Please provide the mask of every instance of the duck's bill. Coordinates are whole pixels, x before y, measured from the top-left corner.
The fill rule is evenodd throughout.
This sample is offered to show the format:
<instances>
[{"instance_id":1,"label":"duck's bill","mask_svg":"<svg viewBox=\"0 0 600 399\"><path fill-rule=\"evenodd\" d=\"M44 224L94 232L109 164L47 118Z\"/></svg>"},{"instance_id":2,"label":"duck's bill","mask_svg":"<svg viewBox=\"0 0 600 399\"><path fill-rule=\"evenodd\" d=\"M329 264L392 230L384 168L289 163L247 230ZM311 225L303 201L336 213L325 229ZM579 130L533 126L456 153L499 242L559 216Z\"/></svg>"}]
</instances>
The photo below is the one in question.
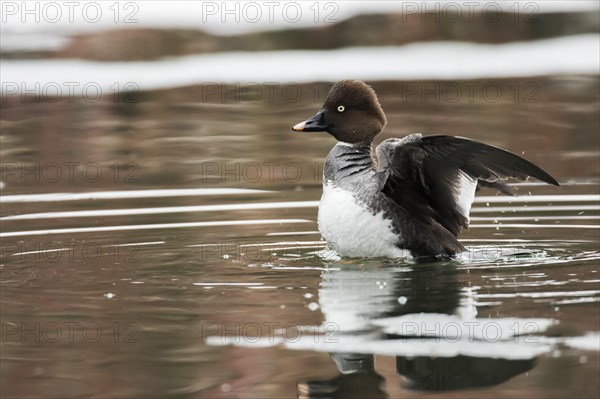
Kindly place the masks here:
<instances>
[{"instance_id":1,"label":"duck's bill","mask_svg":"<svg viewBox=\"0 0 600 399\"><path fill-rule=\"evenodd\" d=\"M321 111L309 119L299 123L292 127L292 130L302 132L320 132L327 131L329 127L324 120L324 113L325 112Z\"/></svg>"}]
</instances>

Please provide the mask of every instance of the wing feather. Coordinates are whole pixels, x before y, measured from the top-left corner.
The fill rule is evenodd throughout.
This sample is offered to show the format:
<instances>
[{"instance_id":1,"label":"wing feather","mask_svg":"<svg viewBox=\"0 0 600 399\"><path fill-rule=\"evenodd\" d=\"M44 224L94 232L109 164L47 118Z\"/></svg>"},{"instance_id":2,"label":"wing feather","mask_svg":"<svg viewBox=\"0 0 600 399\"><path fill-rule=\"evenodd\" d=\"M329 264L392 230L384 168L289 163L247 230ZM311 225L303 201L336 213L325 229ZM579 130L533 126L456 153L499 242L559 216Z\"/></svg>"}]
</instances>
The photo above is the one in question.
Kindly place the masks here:
<instances>
[{"instance_id":1,"label":"wing feather","mask_svg":"<svg viewBox=\"0 0 600 399\"><path fill-rule=\"evenodd\" d=\"M434 221L440 224L456 237L463 228L468 228L470 210L476 189L480 186L496 188L504 193L514 195L513 191L505 184L504 179L511 178L522 180L532 177L550 184L559 185L557 181L545 171L528 161L505 150L479 142L460 137L436 135L424 137L418 134L408 136L401 140L395 139L386 140L378 146L376 150L382 174L382 190L386 195L420 221L425 223Z\"/></svg>"}]
</instances>

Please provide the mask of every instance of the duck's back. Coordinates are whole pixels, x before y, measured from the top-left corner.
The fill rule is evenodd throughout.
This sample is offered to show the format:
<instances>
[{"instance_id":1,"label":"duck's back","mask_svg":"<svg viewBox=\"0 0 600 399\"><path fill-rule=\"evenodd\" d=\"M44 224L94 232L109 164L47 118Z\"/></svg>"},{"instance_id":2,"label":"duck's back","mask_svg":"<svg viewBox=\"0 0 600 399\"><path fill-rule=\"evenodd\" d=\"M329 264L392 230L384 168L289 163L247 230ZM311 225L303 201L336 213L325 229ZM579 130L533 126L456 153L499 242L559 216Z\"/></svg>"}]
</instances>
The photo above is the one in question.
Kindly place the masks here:
<instances>
[{"instance_id":1,"label":"duck's back","mask_svg":"<svg viewBox=\"0 0 600 399\"><path fill-rule=\"evenodd\" d=\"M322 236L339 255L353 257L405 257L409 252L416 257L429 257L437 254L452 256L465 250L458 240L436 221L430 219L426 220L419 215L412 214L383 192L383 188L386 178L386 170L377 169L376 164L371 154L371 148L367 146L353 146L339 142L329 153L324 168L323 193L319 209L318 220L319 230Z\"/></svg>"}]
</instances>

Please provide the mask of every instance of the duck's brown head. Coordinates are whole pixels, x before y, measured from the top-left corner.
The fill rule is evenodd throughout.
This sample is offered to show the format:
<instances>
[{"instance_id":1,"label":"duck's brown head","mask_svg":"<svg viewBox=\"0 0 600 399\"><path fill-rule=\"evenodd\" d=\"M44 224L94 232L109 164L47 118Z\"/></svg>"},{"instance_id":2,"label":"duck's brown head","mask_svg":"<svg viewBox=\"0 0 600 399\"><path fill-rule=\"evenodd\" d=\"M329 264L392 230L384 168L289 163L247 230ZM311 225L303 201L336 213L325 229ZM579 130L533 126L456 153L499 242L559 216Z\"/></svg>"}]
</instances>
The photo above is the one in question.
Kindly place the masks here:
<instances>
[{"instance_id":1,"label":"duck's brown head","mask_svg":"<svg viewBox=\"0 0 600 399\"><path fill-rule=\"evenodd\" d=\"M387 121L376 94L373 89L362 81L354 80L342 80L333 85L326 99L322 108L317 114L305 121L297 124L291 129L302 132L314 132L325 131L329 133L339 141L349 143L370 143L376 135L380 133L386 125Z\"/></svg>"}]
</instances>

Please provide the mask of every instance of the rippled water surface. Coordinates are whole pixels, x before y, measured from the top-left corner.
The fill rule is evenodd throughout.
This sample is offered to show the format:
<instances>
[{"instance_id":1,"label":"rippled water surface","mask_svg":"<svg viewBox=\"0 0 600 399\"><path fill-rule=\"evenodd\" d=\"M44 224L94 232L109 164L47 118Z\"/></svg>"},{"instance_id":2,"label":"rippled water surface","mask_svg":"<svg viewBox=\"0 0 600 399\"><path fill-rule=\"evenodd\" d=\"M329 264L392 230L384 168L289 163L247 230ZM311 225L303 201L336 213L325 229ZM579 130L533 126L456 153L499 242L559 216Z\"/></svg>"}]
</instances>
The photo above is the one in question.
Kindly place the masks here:
<instances>
[{"instance_id":1,"label":"rippled water surface","mask_svg":"<svg viewBox=\"0 0 600 399\"><path fill-rule=\"evenodd\" d=\"M290 134L290 126L316 111L327 86L304 86L305 95L297 102L281 101L205 101L198 87L139 94L130 102L7 102L2 114L1 270L2 340L1 366L2 394L11 397L202 397L219 398L340 397L475 397L599 397L600 336L598 80L589 76L500 82L506 93L534 82L538 101L424 101L399 95L405 87L401 82L374 83L390 121L384 138L416 132L454 134L482 140L523 155L552 173L563 184L560 188L529 182L516 185L519 197L503 197L492 191L480 191L472 210L471 228L461 236L470 253L452 262L416 265L409 261L381 259L341 259L325 248L315 225L323 161L334 140L327 136Z\"/></svg>"}]
</instances>

